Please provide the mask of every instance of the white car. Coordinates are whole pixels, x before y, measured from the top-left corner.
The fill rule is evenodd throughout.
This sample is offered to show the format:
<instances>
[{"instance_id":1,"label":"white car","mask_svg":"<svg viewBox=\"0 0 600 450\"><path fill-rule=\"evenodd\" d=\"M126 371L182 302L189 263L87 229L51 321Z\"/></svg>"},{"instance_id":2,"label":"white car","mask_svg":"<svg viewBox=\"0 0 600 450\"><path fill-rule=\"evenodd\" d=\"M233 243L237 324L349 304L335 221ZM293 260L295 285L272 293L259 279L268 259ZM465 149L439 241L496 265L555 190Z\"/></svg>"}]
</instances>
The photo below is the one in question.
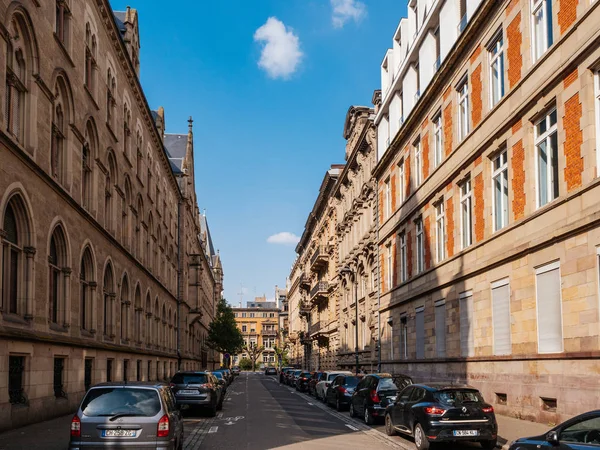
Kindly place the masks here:
<instances>
[{"instance_id":1,"label":"white car","mask_svg":"<svg viewBox=\"0 0 600 450\"><path fill-rule=\"evenodd\" d=\"M322 380L323 381L318 382L315 388L315 394L316 398L325 401L326 389L330 386L331 382L335 379L336 376L341 375L352 375L352 372L348 371L327 371L323 373L326 374Z\"/></svg>"}]
</instances>

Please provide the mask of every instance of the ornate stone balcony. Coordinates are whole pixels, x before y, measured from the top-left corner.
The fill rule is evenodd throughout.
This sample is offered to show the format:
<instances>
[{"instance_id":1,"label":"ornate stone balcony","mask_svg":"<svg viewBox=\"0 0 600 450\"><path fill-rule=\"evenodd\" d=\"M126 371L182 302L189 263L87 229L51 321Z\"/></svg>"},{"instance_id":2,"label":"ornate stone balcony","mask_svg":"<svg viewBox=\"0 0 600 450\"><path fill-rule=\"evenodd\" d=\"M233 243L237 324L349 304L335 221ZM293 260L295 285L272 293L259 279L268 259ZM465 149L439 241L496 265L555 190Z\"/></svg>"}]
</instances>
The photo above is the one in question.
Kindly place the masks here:
<instances>
[{"instance_id":1,"label":"ornate stone balcony","mask_svg":"<svg viewBox=\"0 0 600 450\"><path fill-rule=\"evenodd\" d=\"M329 263L329 255L328 251L330 246L318 246L315 250L310 259L310 271L317 272Z\"/></svg>"}]
</instances>

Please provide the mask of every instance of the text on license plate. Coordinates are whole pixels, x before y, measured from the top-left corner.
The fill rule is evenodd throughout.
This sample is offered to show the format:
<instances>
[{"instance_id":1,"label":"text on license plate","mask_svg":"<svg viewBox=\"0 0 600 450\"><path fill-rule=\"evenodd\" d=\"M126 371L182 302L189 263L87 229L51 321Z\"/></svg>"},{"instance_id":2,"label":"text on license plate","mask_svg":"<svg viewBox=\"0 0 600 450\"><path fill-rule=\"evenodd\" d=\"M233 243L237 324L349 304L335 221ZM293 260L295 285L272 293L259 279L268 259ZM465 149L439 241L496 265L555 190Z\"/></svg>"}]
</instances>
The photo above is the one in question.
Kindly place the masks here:
<instances>
[{"instance_id":1,"label":"text on license plate","mask_svg":"<svg viewBox=\"0 0 600 450\"><path fill-rule=\"evenodd\" d=\"M478 436L478 430L454 430L453 433L454 436Z\"/></svg>"},{"instance_id":2,"label":"text on license plate","mask_svg":"<svg viewBox=\"0 0 600 450\"><path fill-rule=\"evenodd\" d=\"M134 430L129 430L118 429L114 430L103 430L102 432L102 436L105 437L135 437L136 435L136 431Z\"/></svg>"},{"instance_id":3,"label":"text on license plate","mask_svg":"<svg viewBox=\"0 0 600 450\"><path fill-rule=\"evenodd\" d=\"M176 392L177 395L194 395L198 393L198 391L196 390L181 390Z\"/></svg>"}]
</instances>

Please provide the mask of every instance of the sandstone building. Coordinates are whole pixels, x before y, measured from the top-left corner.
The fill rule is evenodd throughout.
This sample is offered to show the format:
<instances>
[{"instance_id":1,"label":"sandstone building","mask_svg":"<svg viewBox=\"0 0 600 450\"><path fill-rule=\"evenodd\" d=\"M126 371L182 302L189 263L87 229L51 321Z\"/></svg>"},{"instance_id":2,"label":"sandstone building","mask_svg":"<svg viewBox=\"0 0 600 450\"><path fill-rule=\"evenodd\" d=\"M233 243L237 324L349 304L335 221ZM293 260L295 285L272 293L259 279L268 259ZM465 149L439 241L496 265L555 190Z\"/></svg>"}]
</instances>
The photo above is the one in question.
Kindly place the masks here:
<instances>
[{"instance_id":1,"label":"sandstone building","mask_svg":"<svg viewBox=\"0 0 600 450\"><path fill-rule=\"evenodd\" d=\"M194 186L194 159L192 121L187 134L165 135L165 113L150 109L139 81L139 22L135 9L113 13L107 0L69 0L17 2L0 0L0 192L0 430L72 412L89 385L109 380L165 380L179 368L212 368L219 359L203 345L222 288L223 272L218 254L214 252L205 217L199 214Z\"/></svg>"},{"instance_id":2,"label":"sandstone building","mask_svg":"<svg viewBox=\"0 0 600 450\"><path fill-rule=\"evenodd\" d=\"M384 371L408 373L416 380L456 379L479 387L498 412L555 423L580 412L599 408L596 387L598 383L597 359L600 351L599 292L600 247L598 146L600 107L600 27L600 2L553 0L421 0L409 2L408 17L401 20L382 64L382 97L375 120L378 131L378 213L381 284L382 362Z\"/></svg>"},{"instance_id":3,"label":"sandstone building","mask_svg":"<svg viewBox=\"0 0 600 450\"><path fill-rule=\"evenodd\" d=\"M241 332L247 347L264 347L263 351L256 361L256 366L275 366L277 363L277 358L274 347L281 344L280 329L280 310L276 302L270 302L264 297L258 297L252 302L248 302L246 307L239 307L233 308L235 320ZM241 358L248 358L250 354L243 352L239 355L233 355L233 364L238 365Z\"/></svg>"}]
</instances>

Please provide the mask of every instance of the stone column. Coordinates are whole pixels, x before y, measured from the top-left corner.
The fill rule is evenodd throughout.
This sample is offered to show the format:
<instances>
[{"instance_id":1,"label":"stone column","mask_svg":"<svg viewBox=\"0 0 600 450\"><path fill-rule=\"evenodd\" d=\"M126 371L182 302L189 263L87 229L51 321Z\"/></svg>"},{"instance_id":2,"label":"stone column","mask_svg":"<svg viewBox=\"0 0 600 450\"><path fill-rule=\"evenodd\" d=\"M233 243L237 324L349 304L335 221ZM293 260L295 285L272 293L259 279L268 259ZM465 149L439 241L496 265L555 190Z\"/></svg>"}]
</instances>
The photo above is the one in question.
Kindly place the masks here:
<instances>
[{"instance_id":1,"label":"stone column","mask_svg":"<svg viewBox=\"0 0 600 450\"><path fill-rule=\"evenodd\" d=\"M23 248L26 256L26 264L25 269L26 281L25 304L25 312L24 316L26 320L32 320L34 316L34 284L35 275L34 258L36 251L35 247L28 246Z\"/></svg>"},{"instance_id":2,"label":"stone column","mask_svg":"<svg viewBox=\"0 0 600 450\"><path fill-rule=\"evenodd\" d=\"M64 317L63 326L66 330L70 327L71 321L71 275L72 271L71 268L66 267L62 269L63 282L64 290Z\"/></svg>"}]
</instances>

